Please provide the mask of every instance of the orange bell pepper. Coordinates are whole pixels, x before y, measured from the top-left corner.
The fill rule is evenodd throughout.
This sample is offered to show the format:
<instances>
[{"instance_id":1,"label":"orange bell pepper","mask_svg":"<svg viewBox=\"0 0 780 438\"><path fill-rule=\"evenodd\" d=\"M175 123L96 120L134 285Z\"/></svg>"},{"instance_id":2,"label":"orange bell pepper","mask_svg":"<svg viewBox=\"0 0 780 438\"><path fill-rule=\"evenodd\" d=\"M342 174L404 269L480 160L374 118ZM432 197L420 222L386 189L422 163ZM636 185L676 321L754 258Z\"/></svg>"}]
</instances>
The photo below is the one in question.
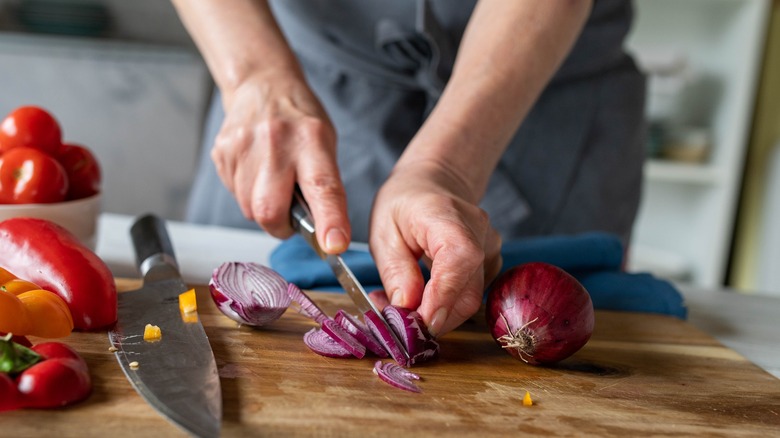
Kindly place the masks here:
<instances>
[{"instance_id":1,"label":"orange bell pepper","mask_svg":"<svg viewBox=\"0 0 780 438\"><path fill-rule=\"evenodd\" d=\"M42 289L34 283L17 278L5 269L0 268L0 295L0 332L11 333L21 336L36 336L46 338L56 338L68 336L74 328L73 318L66 302L55 293Z\"/></svg>"}]
</instances>

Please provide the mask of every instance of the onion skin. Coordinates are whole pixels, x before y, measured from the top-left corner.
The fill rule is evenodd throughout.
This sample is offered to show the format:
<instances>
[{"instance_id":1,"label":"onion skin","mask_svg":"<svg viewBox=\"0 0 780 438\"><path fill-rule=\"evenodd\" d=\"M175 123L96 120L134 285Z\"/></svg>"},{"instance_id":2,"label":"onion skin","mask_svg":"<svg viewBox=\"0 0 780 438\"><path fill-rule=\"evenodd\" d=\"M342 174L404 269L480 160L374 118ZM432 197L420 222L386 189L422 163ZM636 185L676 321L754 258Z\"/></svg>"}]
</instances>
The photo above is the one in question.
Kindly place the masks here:
<instances>
[{"instance_id":1,"label":"onion skin","mask_svg":"<svg viewBox=\"0 0 780 438\"><path fill-rule=\"evenodd\" d=\"M591 299L586 289L573 277L562 269L550 264L539 262L533 262L514 267L500 275L489 287L486 308L486 320L495 341L513 357L533 365L553 364L571 356L587 343L593 331L595 316Z\"/></svg>"}]
</instances>

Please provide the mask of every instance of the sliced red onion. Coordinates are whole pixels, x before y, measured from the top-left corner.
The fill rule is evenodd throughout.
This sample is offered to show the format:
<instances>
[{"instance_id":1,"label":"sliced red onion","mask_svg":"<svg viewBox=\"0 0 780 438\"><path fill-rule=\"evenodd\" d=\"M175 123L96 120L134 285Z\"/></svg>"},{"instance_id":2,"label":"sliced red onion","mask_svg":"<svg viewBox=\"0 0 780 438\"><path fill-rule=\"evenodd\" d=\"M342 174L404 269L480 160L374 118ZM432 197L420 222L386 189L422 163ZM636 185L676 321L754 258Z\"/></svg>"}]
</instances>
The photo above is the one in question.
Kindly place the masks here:
<instances>
[{"instance_id":1,"label":"sliced red onion","mask_svg":"<svg viewBox=\"0 0 780 438\"><path fill-rule=\"evenodd\" d=\"M366 348L363 344L359 342L357 338L333 320L329 319L323 322L321 328L326 333L334 340L354 356L359 359L364 357L366 353Z\"/></svg>"},{"instance_id":2,"label":"sliced red onion","mask_svg":"<svg viewBox=\"0 0 780 438\"><path fill-rule=\"evenodd\" d=\"M388 353L382 345L363 323L358 319L343 310L339 310L334 317L334 321L351 334L372 353L379 357L384 358L388 357Z\"/></svg>"},{"instance_id":3,"label":"sliced red onion","mask_svg":"<svg viewBox=\"0 0 780 438\"><path fill-rule=\"evenodd\" d=\"M298 286L293 283L289 283L287 287L287 293L292 300L300 305L300 313L301 313L311 318L318 323L322 324L326 320L330 319L316 304L316 303L307 296Z\"/></svg>"},{"instance_id":4,"label":"sliced red onion","mask_svg":"<svg viewBox=\"0 0 780 438\"><path fill-rule=\"evenodd\" d=\"M439 352L439 345L431 335L418 312L401 307L391 305L384 308L382 312L388 324L405 346L409 356L408 366L427 361L437 357Z\"/></svg>"},{"instance_id":5,"label":"sliced red onion","mask_svg":"<svg viewBox=\"0 0 780 438\"><path fill-rule=\"evenodd\" d=\"M323 356L335 358L344 358L353 357L353 355L340 344L333 339L329 334L318 328L313 328L303 335L303 342L314 352Z\"/></svg>"},{"instance_id":6,"label":"sliced red onion","mask_svg":"<svg viewBox=\"0 0 780 438\"><path fill-rule=\"evenodd\" d=\"M255 326L263 326L279 319L289 306L291 301L287 292L287 283L282 276L270 268L256 263L234 262L225 262L214 270L209 283L209 288L213 300L221 312L230 318L240 323Z\"/></svg>"},{"instance_id":7,"label":"sliced red onion","mask_svg":"<svg viewBox=\"0 0 780 438\"><path fill-rule=\"evenodd\" d=\"M379 378L394 387L413 392L421 392L421 389L415 384L413 380L420 380L420 377L416 374L409 371L395 363L389 362L376 361L373 371Z\"/></svg>"},{"instance_id":8,"label":"sliced red onion","mask_svg":"<svg viewBox=\"0 0 780 438\"><path fill-rule=\"evenodd\" d=\"M382 322L379 316L372 311L369 311L364 314L364 318L367 326L371 333L375 336L390 355L390 357L402 366L408 366L408 361L401 347L394 340L390 331Z\"/></svg>"}]
</instances>

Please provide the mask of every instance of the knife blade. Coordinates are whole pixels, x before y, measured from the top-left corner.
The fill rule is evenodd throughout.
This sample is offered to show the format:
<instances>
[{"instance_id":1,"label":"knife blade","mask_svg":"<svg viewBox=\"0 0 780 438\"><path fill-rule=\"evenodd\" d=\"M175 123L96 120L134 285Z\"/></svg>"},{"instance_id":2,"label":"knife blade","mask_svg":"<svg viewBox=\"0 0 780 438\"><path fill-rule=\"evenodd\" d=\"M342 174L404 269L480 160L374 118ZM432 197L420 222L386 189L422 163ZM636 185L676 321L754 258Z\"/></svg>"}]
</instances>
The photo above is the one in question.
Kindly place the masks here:
<instances>
[{"instance_id":1,"label":"knife blade","mask_svg":"<svg viewBox=\"0 0 780 438\"><path fill-rule=\"evenodd\" d=\"M135 390L166 419L190 434L205 437L219 437L222 414L221 388L215 360L208 338L200 321L184 322L179 309L178 296L189 289L181 279L172 246L163 220L153 215L145 215L136 219L130 230L139 269L143 276L143 286L139 289L118 294L118 321L109 334L109 340L117 350L115 354L121 368ZM148 342L142 338L147 323L159 326L163 337L158 341Z\"/></svg>"},{"instance_id":2,"label":"knife blade","mask_svg":"<svg viewBox=\"0 0 780 438\"><path fill-rule=\"evenodd\" d=\"M327 254L322 250L317 241L315 225L308 206L298 186L296 185L291 206L291 222L293 227L307 242L323 260L327 262L340 284L363 316L367 312L373 312L378 318L392 338L404 354L408 361L410 357L404 344L399 339L382 314L369 297L367 292L349 267L340 255Z\"/></svg>"}]
</instances>

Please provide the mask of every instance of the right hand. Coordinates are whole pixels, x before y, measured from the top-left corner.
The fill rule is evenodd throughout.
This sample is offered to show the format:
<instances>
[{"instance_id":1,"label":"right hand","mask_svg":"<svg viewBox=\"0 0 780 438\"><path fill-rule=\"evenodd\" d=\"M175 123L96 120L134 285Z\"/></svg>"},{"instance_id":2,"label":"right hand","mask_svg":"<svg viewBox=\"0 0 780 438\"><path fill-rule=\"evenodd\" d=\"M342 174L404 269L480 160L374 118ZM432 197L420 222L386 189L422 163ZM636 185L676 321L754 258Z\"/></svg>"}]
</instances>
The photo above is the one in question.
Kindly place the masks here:
<instances>
[{"instance_id":1,"label":"right hand","mask_svg":"<svg viewBox=\"0 0 780 438\"><path fill-rule=\"evenodd\" d=\"M226 117L210 154L222 182L235 197L244 216L256 222L271 235L285 239L293 234L289 214L294 185L298 183L309 206L318 231L318 238L321 248L329 253L342 253L349 244L351 230L347 214L346 198L336 159L336 133L324 109L307 85L300 72L280 71L249 76L230 92L222 94Z\"/></svg>"}]
</instances>

